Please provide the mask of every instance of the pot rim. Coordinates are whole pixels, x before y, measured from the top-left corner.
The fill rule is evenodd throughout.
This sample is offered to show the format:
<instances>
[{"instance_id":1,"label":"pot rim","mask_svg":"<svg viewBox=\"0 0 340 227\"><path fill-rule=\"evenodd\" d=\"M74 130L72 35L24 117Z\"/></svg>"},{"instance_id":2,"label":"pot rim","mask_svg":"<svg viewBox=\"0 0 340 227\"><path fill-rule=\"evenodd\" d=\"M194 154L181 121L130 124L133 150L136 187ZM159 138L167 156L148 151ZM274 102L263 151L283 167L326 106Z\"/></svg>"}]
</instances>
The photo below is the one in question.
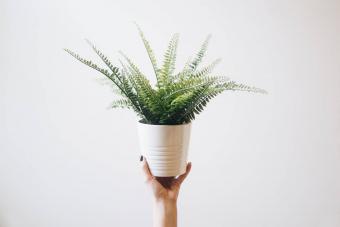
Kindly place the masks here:
<instances>
[{"instance_id":1,"label":"pot rim","mask_svg":"<svg viewBox=\"0 0 340 227\"><path fill-rule=\"evenodd\" d=\"M181 124L172 124L174 125L168 124L149 124L141 122L143 120L138 120L137 123L141 125L150 126L163 126L178 127L182 126L191 125L192 123L192 122Z\"/></svg>"}]
</instances>

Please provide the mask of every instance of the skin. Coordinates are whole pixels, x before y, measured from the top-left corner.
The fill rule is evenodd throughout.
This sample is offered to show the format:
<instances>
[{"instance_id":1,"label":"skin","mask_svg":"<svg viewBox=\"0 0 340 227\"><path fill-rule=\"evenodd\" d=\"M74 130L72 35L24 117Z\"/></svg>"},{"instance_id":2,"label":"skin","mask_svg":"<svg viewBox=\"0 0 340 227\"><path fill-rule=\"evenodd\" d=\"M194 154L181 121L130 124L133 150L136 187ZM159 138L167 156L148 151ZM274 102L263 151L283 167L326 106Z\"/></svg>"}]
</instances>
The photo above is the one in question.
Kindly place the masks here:
<instances>
[{"instance_id":1,"label":"skin","mask_svg":"<svg viewBox=\"0 0 340 227\"><path fill-rule=\"evenodd\" d=\"M181 185L190 172L192 166L190 162L187 164L186 171L183 175L178 176L177 178L169 177L165 177L159 178L152 175L149 168L148 164L145 158L143 158L142 165L142 169L146 179L146 183L151 190L153 195L153 227L177 227L177 201Z\"/></svg>"}]
</instances>

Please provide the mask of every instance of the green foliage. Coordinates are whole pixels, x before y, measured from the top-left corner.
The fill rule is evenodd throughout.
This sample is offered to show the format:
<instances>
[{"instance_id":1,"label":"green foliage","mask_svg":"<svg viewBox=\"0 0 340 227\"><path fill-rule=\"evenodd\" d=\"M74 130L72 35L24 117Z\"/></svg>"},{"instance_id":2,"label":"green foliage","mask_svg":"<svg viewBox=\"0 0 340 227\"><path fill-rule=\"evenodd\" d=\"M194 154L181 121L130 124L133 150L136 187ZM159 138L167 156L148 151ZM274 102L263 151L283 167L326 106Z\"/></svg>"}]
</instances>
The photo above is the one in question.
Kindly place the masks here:
<instances>
[{"instance_id":1,"label":"green foliage","mask_svg":"<svg viewBox=\"0 0 340 227\"><path fill-rule=\"evenodd\" d=\"M210 38L210 34L205 40L193 60L189 60L181 71L176 74L174 74L178 41L179 36L176 33L171 39L164 55L164 59L161 68L158 68L157 60L153 51L143 32L137 25L138 30L152 64L157 81L156 86L153 87L150 82L133 61L124 54L121 53L125 61L120 61L121 67L119 68L113 65L107 57L88 40L87 42L106 66L107 70L92 62L81 57L69 49L64 50L84 64L94 69L104 75L114 86L114 93L120 97L111 104L111 108L125 108L132 109L140 117L142 122L149 124L166 124L171 125L188 123L195 119L195 116L202 112L209 101L221 93L228 90L233 91L244 91L260 93L267 93L262 89L237 83L224 77L218 77L211 74L214 68L220 61L219 59L204 67L198 68L205 55Z\"/></svg>"}]
</instances>

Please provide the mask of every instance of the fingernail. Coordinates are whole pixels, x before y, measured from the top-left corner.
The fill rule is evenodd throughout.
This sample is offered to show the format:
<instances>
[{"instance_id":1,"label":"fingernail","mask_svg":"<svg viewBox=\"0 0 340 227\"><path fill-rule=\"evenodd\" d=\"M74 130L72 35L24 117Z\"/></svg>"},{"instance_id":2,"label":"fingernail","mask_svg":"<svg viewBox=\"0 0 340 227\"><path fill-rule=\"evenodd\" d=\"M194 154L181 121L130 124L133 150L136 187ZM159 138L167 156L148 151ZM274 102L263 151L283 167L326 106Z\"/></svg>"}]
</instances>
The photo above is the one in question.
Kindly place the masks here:
<instances>
[{"instance_id":1,"label":"fingernail","mask_svg":"<svg viewBox=\"0 0 340 227\"><path fill-rule=\"evenodd\" d=\"M140 156L140 161L143 161L143 155Z\"/></svg>"}]
</instances>

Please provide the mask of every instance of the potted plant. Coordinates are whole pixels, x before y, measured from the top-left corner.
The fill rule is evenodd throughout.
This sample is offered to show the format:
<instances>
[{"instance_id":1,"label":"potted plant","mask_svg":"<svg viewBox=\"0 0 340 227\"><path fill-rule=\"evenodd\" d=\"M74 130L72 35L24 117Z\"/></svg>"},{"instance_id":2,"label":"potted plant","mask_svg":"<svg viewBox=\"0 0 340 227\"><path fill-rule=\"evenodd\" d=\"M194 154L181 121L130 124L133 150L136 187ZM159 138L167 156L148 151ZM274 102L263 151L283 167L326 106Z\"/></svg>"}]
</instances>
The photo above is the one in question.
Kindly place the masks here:
<instances>
[{"instance_id":1,"label":"potted plant","mask_svg":"<svg viewBox=\"0 0 340 227\"><path fill-rule=\"evenodd\" d=\"M212 71L220 59L215 60L210 64L204 67L199 66L206 52L210 37L208 36L193 59L188 61L182 70L175 73L175 64L178 41L178 34L173 35L169 43L161 66L158 65L155 55L141 29L137 26L140 35L152 64L157 81L155 86L151 85L148 79L136 65L132 60L122 53L121 54L125 61L120 61L120 67L114 66L105 55L90 42L86 40L106 66L106 68L101 67L89 60L84 59L74 52L68 49L64 50L81 62L99 72L109 79L116 88L115 92L120 98L115 100L112 105L113 108L126 108L135 112L139 118L138 127L139 137L142 155L147 159L150 169L153 175L159 177L171 177L179 175L185 172L190 134L191 123L199 113L203 111L209 101L213 98L225 91L244 91L260 93L266 93L265 90L254 87L241 84L224 77L212 76Z\"/></svg>"}]
</instances>

